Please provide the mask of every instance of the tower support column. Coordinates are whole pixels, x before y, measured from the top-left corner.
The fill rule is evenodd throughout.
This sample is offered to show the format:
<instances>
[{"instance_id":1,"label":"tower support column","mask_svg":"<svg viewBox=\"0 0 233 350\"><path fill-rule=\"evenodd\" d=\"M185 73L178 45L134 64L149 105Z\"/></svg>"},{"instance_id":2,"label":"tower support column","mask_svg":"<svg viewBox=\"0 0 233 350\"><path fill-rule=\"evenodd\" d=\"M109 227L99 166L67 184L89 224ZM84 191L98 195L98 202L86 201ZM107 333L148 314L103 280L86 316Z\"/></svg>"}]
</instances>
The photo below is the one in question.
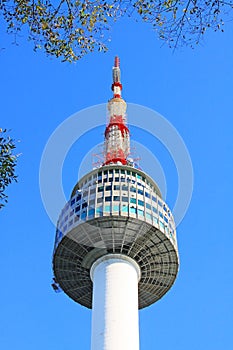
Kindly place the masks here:
<instances>
[{"instance_id":1,"label":"tower support column","mask_svg":"<svg viewBox=\"0 0 233 350\"><path fill-rule=\"evenodd\" d=\"M93 263L90 273L93 284L92 319L92 329L91 350L139 350L139 330L138 307L138 283L140 279L140 266L131 258L121 254L109 254L100 258Z\"/></svg>"}]
</instances>

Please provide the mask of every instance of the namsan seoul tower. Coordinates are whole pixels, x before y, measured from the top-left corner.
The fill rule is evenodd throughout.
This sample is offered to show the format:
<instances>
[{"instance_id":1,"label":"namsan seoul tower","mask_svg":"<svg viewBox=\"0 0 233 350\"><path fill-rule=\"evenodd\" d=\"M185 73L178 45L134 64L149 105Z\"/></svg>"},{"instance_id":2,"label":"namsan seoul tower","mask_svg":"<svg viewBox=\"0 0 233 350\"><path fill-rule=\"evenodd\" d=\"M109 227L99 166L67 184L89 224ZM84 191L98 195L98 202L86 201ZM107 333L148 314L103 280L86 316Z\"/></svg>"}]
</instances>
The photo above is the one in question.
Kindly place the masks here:
<instances>
[{"instance_id":1,"label":"namsan seoul tower","mask_svg":"<svg viewBox=\"0 0 233 350\"><path fill-rule=\"evenodd\" d=\"M157 184L146 173L134 167L134 162L128 158L130 153L130 137L129 130L126 124L126 103L121 96L122 88L120 75L119 58L116 56L113 71L113 82L112 86L113 96L108 103L108 121L105 132L104 153L104 162L101 167L93 170L81 178L73 188L70 199L62 210L58 220L53 258L54 282L54 289L60 288L71 298L78 303L92 309L92 329L91 350L139 350L139 329L138 310L147 307L161 298L171 287L177 275L179 264L175 224L171 211L163 200Z\"/></svg>"}]
</instances>

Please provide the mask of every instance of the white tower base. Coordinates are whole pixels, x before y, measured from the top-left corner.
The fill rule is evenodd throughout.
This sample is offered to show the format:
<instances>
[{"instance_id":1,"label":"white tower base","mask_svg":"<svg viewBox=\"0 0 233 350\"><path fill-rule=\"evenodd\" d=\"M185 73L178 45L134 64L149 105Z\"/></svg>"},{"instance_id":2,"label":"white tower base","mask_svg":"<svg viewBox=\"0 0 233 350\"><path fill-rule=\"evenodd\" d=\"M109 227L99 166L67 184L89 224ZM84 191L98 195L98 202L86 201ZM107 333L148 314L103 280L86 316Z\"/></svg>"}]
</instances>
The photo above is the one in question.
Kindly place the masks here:
<instances>
[{"instance_id":1,"label":"white tower base","mask_svg":"<svg viewBox=\"0 0 233 350\"><path fill-rule=\"evenodd\" d=\"M139 350L139 331L138 308L138 283L140 279L140 268L136 262L131 258L121 254L109 254L100 258L92 265L90 273L93 285L92 320L92 329L91 350Z\"/></svg>"}]
</instances>

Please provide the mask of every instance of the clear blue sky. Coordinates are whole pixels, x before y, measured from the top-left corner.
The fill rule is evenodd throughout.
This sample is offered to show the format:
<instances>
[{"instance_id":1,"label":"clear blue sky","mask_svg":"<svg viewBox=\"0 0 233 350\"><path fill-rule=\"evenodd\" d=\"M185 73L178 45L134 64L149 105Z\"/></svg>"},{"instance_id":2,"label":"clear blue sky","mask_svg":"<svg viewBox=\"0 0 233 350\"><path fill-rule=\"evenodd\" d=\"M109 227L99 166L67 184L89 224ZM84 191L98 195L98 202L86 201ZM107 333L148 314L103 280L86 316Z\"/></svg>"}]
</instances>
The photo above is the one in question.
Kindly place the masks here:
<instances>
[{"instance_id":1,"label":"clear blue sky","mask_svg":"<svg viewBox=\"0 0 233 350\"><path fill-rule=\"evenodd\" d=\"M187 214L177 230L181 264L177 280L170 292L156 304L140 312L140 326L141 350L155 349L192 350L232 350L233 298L233 279L232 258L233 236L231 223L233 190L232 179L232 155L233 103L232 94L233 68L232 23L227 24L225 33L211 33L206 35L204 43L194 50L184 48L174 53L159 42L149 26L123 19L112 28L108 54L90 54L75 64L61 63L55 59L47 58L42 52L34 53L31 44L22 38L20 47L12 46L10 37L1 33L1 46L7 48L0 51L1 81L0 89L1 102L0 127L11 129L11 136L21 141L18 145L18 153L22 153L18 162L19 183L11 186L8 191L10 203L0 212L1 234L0 345L2 349L39 350L55 349L61 350L90 348L91 312L75 303L64 294L55 294L50 286L52 276L51 261L55 230L45 211L41 200L39 186L39 167L42 153L49 136L63 120L81 109L105 102L111 97L111 69L115 54L120 55L125 98L127 102L140 104L158 111L172 123L184 140L192 159L195 180L192 201ZM102 141L104 131L99 127L95 132L87 134L73 147L64 164L63 177L65 191L68 196L78 177L78 168L83 156L95 145ZM177 183L174 165L160 144L142 132L132 130L132 137L149 148L156 156L163 167L168 183L167 201L172 207L177 189Z\"/></svg>"}]
</instances>

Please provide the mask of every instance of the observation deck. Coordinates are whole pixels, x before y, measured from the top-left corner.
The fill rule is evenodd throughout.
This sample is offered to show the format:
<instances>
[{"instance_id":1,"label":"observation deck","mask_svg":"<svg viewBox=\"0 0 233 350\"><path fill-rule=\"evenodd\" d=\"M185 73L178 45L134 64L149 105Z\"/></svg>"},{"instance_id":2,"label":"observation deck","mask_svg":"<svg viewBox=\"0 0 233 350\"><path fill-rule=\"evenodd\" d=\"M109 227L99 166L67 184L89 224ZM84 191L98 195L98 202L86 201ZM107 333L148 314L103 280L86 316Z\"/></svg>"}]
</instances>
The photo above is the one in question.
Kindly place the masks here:
<instances>
[{"instance_id":1,"label":"observation deck","mask_svg":"<svg viewBox=\"0 0 233 350\"><path fill-rule=\"evenodd\" d=\"M139 282L139 309L150 305L160 299L171 287L177 275L179 264L175 223L171 212L167 205L162 199L158 186L147 174L142 171L126 165L114 165L103 166L88 173L75 185L70 199L61 212L57 225L56 235L53 259L53 268L56 281L66 294L81 305L92 308L92 292L93 286L90 276L90 270L93 263L102 256L109 254L123 254L135 260L141 269L141 278Z\"/></svg>"}]
</instances>

